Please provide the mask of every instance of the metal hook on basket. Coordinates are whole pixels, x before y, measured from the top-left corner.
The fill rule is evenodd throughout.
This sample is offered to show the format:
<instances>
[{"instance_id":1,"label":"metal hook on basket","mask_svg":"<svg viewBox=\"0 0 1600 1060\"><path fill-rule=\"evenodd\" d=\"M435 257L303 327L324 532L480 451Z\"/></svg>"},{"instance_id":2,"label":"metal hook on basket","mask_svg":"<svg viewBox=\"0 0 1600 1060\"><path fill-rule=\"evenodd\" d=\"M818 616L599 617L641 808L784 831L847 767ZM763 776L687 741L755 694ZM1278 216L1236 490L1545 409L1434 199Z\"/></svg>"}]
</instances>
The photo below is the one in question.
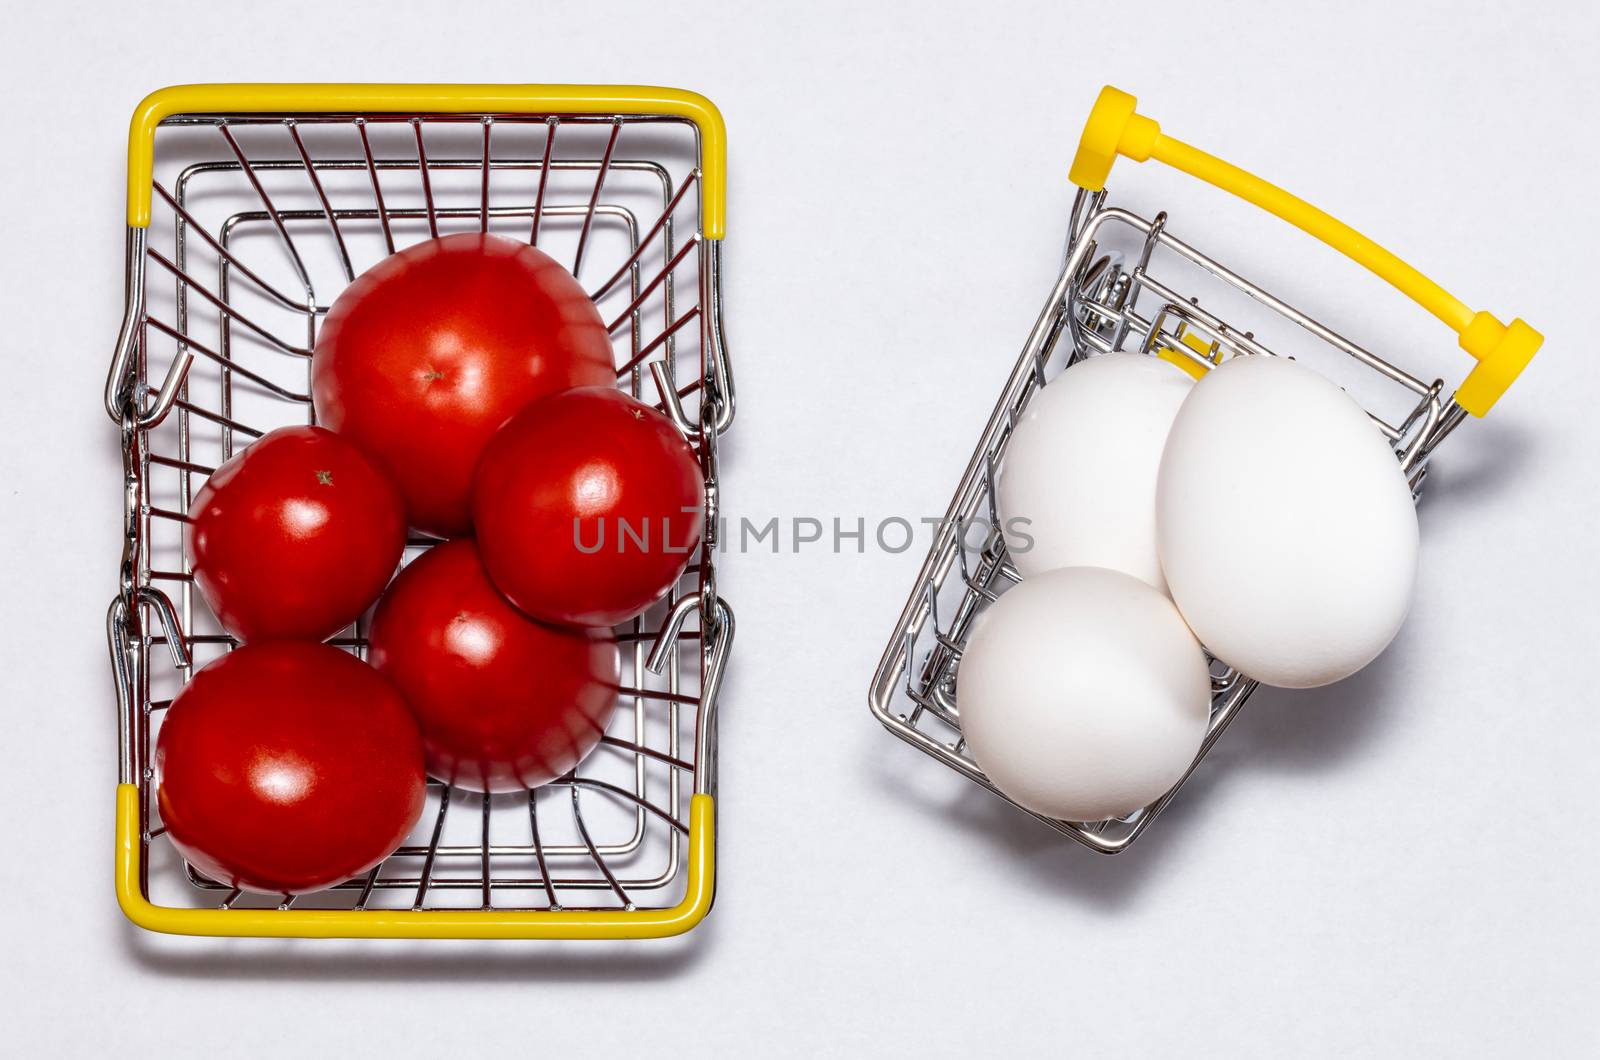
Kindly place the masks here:
<instances>
[{"instance_id":1,"label":"metal hook on basket","mask_svg":"<svg viewBox=\"0 0 1600 1060\"><path fill-rule=\"evenodd\" d=\"M687 593L675 600L653 642L646 664L647 669L658 675L664 672L670 650L681 634L683 624L691 612L699 608L703 633L715 633L724 614L728 612L727 604L716 594L714 576L709 574L698 591Z\"/></svg>"},{"instance_id":2,"label":"metal hook on basket","mask_svg":"<svg viewBox=\"0 0 1600 1060\"><path fill-rule=\"evenodd\" d=\"M118 783L131 783L133 779L132 705L134 697L134 668L129 658L127 628L128 605L125 598L119 593L113 600L107 612L106 630L116 695L119 734L118 747Z\"/></svg>"},{"instance_id":3,"label":"metal hook on basket","mask_svg":"<svg viewBox=\"0 0 1600 1060\"><path fill-rule=\"evenodd\" d=\"M1428 451L1429 443L1433 436L1443 414L1440 397L1443 387L1442 380L1436 380L1431 386L1423 404L1426 410L1423 426L1414 439L1401 451L1401 470L1409 474L1422 455ZM1402 436L1411 426L1415 419L1415 412L1412 417L1400 428Z\"/></svg>"},{"instance_id":4,"label":"metal hook on basket","mask_svg":"<svg viewBox=\"0 0 1600 1060\"><path fill-rule=\"evenodd\" d=\"M706 653L701 684L701 697L705 712L696 735L696 755L694 779L695 791L714 795L716 771L716 718L719 702L720 687L729 649L734 635L735 623L732 611L721 598L717 598L714 605L713 641Z\"/></svg>"},{"instance_id":5,"label":"metal hook on basket","mask_svg":"<svg viewBox=\"0 0 1600 1060\"><path fill-rule=\"evenodd\" d=\"M1107 194L1104 188L1092 192L1080 187L1075 196L1069 216L1067 240L1063 255L1063 260L1070 260L1074 245L1082 232L1086 219L1098 213L1104 204Z\"/></svg>"},{"instance_id":6,"label":"metal hook on basket","mask_svg":"<svg viewBox=\"0 0 1600 1060\"><path fill-rule=\"evenodd\" d=\"M705 713L696 735L695 788L697 792L712 793L714 770L714 720L722 674L734 630L733 613L724 600L717 596L713 602L709 624L702 615L702 636L710 635L711 641L705 652L701 682L701 700ZM649 671L658 675L663 672L671 649L681 633L683 623L691 612L701 607L701 593L685 594L676 600L653 644L646 666Z\"/></svg>"},{"instance_id":7,"label":"metal hook on basket","mask_svg":"<svg viewBox=\"0 0 1600 1060\"><path fill-rule=\"evenodd\" d=\"M666 413L686 438L704 438L713 433L720 433L730 427L735 411L735 399L722 324L720 266L721 242L718 238L700 241L704 252L701 280L701 299L706 311L702 314L708 347L701 397L703 423L697 424L684 410L681 397L671 380L665 359L650 363L651 375Z\"/></svg>"},{"instance_id":8,"label":"metal hook on basket","mask_svg":"<svg viewBox=\"0 0 1600 1060\"><path fill-rule=\"evenodd\" d=\"M182 342L149 409L138 409L133 367L144 320L144 291L146 228L134 227L128 233L125 310L105 388L105 409L114 421L122 421L124 408L131 409L137 426L143 428L154 427L162 421L173 405L193 359L193 352Z\"/></svg>"},{"instance_id":9,"label":"metal hook on basket","mask_svg":"<svg viewBox=\"0 0 1600 1060\"><path fill-rule=\"evenodd\" d=\"M680 397L668 376L665 361L652 361L649 366L652 378L661 398L663 408L678 430L687 438L693 438L697 433L697 427L688 417L684 410Z\"/></svg>"},{"instance_id":10,"label":"metal hook on basket","mask_svg":"<svg viewBox=\"0 0 1600 1060\"><path fill-rule=\"evenodd\" d=\"M153 607L161 624L166 645L176 667L187 668L191 665L191 660L173 604L164 592L152 586L145 586L137 591L136 600Z\"/></svg>"},{"instance_id":11,"label":"metal hook on basket","mask_svg":"<svg viewBox=\"0 0 1600 1060\"><path fill-rule=\"evenodd\" d=\"M701 282L703 286L702 301L707 308L706 323L709 352L710 381L713 385L703 399L713 403L715 430L719 433L728 429L734 417L736 401L731 370L727 355L721 301L721 260L722 240L712 239L703 242L705 267Z\"/></svg>"},{"instance_id":12,"label":"metal hook on basket","mask_svg":"<svg viewBox=\"0 0 1600 1060\"><path fill-rule=\"evenodd\" d=\"M669 651L680 635L683 624L691 612L700 606L700 593L685 594L675 601L654 641L646 665L649 671L658 675L662 674L667 662Z\"/></svg>"},{"instance_id":13,"label":"metal hook on basket","mask_svg":"<svg viewBox=\"0 0 1600 1060\"><path fill-rule=\"evenodd\" d=\"M133 783L136 758L134 712L139 669L143 655L133 652L130 641L132 610L129 597L119 593L112 601L106 616L106 632L116 694L119 732L118 781L124 784ZM180 627L170 600L163 592L151 586L134 591L132 600L153 605L162 626L169 650L177 667L188 667L191 658L179 633Z\"/></svg>"}]
</instances>

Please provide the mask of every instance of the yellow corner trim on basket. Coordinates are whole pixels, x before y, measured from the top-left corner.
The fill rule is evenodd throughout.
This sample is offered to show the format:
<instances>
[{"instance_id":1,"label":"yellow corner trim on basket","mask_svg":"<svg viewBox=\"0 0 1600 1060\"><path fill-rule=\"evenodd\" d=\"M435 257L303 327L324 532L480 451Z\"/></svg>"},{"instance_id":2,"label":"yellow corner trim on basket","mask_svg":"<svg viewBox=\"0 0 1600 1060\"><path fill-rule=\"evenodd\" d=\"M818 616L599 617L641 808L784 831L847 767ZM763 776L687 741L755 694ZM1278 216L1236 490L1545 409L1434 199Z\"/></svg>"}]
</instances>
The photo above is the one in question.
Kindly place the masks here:
<instances>
[{"instance_id":1,"label":"yellow corner trim on basket","mask_svg":"<svg viewBox=\"0 0 1600 1060\"><path fill-rule=\"evenodd\" d=\"M719 239L724 235L726 183L726 129L720 112L708 98L687 90L643 86L609 85L327 84L203 84L175 86L154 91L136 107L130 124L128 182L128 225L145 228L150 220L155 129L164 118L179 114L306 113L471 113L662 114L686 119L696 124L701 136L702 226L706 238Z\"/></svg>"},{"instance_id":2,"label":"yellow corner trim on basket","mask_svg":"<svg viewBox=\"0 0 1600 1060\"><path fill-rule=\"evenodd\" d=\"M335 910L259 910L179 908L155 905L143 896L140 884L141 835L139 789L133 784L121 784L117 792L116 891L120 907L132 923L149 930L171 934L238 937L521 939L634 939L668 937L689 931L707 916L714 892L714 801L710 795L696 794L691 798L686 893L675 908L625 911Z\"/></svg>"},{"instance_id":3,"label":"yellow corner trim on basket","mask_svg":"<svg viewBox=\"0 0 1600 1060\"><path fill-rule=\"evenodd\" d=\"M1469 414L1484 416L1530 361L1544 340L1541 334L1519 318L1506 325L1487 312L1476 312L1412 266L1366 236L1309 203L1242 169L1161 132L1158 122L1136 112L1136 97L1111 86L1104 86L1088 118L1069 173L1070 181L1090 191L1102 191L1116 158L1123 155L1139 162L1153 158L1254 204L1316 238L1360 264L1421 305L1457 333L1460 346L1478 362L1458 388L1454 398Z\"/></svg>"}]
</instances>

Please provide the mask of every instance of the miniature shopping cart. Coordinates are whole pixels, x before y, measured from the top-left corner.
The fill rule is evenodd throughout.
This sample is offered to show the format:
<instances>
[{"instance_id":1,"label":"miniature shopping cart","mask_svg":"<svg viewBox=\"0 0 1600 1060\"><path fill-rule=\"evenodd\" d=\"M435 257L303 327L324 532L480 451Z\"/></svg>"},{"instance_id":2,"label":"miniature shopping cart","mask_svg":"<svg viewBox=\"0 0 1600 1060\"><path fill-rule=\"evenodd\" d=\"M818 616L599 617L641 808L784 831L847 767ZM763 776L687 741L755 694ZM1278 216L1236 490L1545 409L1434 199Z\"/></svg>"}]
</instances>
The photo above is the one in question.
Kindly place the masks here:
<instances>
[{"instance_id":1,"label":"miniature shopping cart","mask_svg":"<svg viewBox=\"0 0 1600 1060\"><path fill-rule=\"evenodd\" d=\"M1543 338L1520 319L1506 326L1487 313L1473 311L1398 258L1335 219L1263 180L1162 133L1155 122L1136 112L1134 97L1107 86L1089 117L1070 175L1079 190L1072 212L1064 266L1000 395L891 636L869 689L869 707L890 732L1004 798L965 751L955 691L962 649L978 615L1020 576L1009 562L996 510L994 483L1017 419L1036 391L1077 360L1129 349L1177 361L1200 373L1230 356L1277 354L1304 358L1347 388L1389 439L1417 498L1436 447L1469 415L1483 416L1532 358ZM1452 393L1367 350L1169 233L1164 212L1150 220L1106 203L1105 180L1119 154L1141 161L1155 158L1265 209L1339 250L1413 298L1451 328L1477 364ZM1122 819L1094 822L1038 820L1102 853L1118 853L1134 842L1180 788L1188 773L1169 793ZM1256 682L1213 658L1210 724L1191 774L1256 688ZM1204 284L1207 305L1191 292Z\"/></svg>"},{"instance_id":2,"label":"miniature shopping cart","mask_svg":"<svg viewBox=\"0 0 1600 1060\"><path fill-rule=\"evenodd\" d=\"M718 436L733 420L734 397L720 309L721 241L724 233L725 131L716 107L693 92L624 86L196 85L157 91L137 107L130 131L126 306L104 399L123 441L125 536L119 586L107 618L119 716L116 885L120 906L134 923L160 932L238 936L617 938L673 935L693 928L713 902L717 694L735 624L714 582ZM459 231L492 232L529 241L569 265L611 326L621 386L664 409L696 449L707 483L706 541L669 598L623 630L622 703L599 748L574 772L532 792L487 796L432 784L418 830L366 876L298 898L245 894L205 878L177 856L156 815L151 749L165 709L196 668L235 646L196 599L180 536L194 493L221 462L271 428L310 420L309 359L323 314L348 282L388 254L423 239ZM359 655L366 651L365 619L331 642ZM407 560L431 542L410 541Z\"/></svg>"}]
</instances>

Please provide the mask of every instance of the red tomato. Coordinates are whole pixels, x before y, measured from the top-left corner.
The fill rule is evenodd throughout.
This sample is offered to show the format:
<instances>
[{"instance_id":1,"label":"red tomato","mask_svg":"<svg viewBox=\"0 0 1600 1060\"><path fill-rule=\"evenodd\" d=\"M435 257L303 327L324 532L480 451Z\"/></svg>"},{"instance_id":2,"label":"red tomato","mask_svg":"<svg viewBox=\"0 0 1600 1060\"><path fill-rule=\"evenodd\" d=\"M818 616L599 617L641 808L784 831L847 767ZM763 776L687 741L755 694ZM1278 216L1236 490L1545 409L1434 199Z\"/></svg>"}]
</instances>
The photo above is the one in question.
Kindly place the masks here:
<instances>
[{"instance_id":1,"label":"red tomato","mask_svg":"<svg viewBox=\"0 0 1600 1060\"><path fill-rule=\"evenodd\" d=\"M396 569L405 543L405 515L400 494L375 465L349 442L320 426L285 427L268 433L219 467L196 495L183 539L197 588L225 629L239 639L325 639L355 620L372 604Z\"/></svg>"},{"instance_id":2,"label":"red tomato","mask_svg":"<svg viewBox=\"0 0 1600 1060\"><path fill-rule=\"evenodd\" d=\"M400 690L420 724L429 772L454 786L499 792L535 787L568 772L597 745L615 707L619 680L619 651L609 631L562 629L538 624L513 608L490 584L472 540L461 540L434 547L402 571L380 602L371 626L370 657L374 666Z\"/></svg>"},{"instance_id":3,"label":"red tomato","mask_svg":"<svg viewBox=\"0 0 1600 1060\"><path fill-rule=\"evenodd\" d=\"M575 389L540 400L507 424L485 449L475 478L473 510L483 562L496 586L523 611L546 622L609 627L636 616L669 589L683 573L702 534L705 482L694 452L667 417L614 387Z\"/></svg>"},{"instance_id":4,"label":"red tomato","mask_svg":"<svg viewBox=\"0 0 1600 1060\"><path fill-rule=\"evenodd\" d=\"M533 399L575 386L615 384L610 337L591 299L562 266L534 247L497 235L457 234L420 243L387 258L361 276L337 297L319 331L312 363L313 396L319 422L349 437L383 465L403 492L412 526L444 538L469 532L469 497L473 469L484 445L496 429Z\"/></svg>"},{"instance_id":5,"label":"red tomato","mask_svg":"<svg viewBox=\"0 0 1600 1060\"><path fill-rule=\"evenodd\" d=\"M322 644L284 641L247 645L222 656L196 673L167 710L157 740L155 757L160 815L175 846L196 869L217 882L254 891L296 894L319 890L370 870L399 846L422 813L426 783L418 729L398 692L366 664L344 651Z\"/></svg>"}]
</instances>

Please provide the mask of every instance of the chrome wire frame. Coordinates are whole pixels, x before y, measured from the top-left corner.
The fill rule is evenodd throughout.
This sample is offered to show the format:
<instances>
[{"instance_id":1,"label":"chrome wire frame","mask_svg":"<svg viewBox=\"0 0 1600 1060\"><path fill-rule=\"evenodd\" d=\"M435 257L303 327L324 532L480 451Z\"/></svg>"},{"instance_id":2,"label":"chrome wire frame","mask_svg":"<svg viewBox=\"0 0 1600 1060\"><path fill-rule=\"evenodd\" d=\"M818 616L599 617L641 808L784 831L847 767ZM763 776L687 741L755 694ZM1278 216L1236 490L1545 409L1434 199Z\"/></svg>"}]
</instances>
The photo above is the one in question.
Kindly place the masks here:
<instances>
[{"instance_id":1,"label":"chrome wire frame","mask_svg":"<svg viewBox=\"0 0 1600 1060\"><path fill-rule=\"evenodd\" d=\"M1073 208L1063 267L992 412L883 653L867 695L871 712L890 732L1007 801L968 754L961 733L956 688L961 653L977 615L1020 577L1008 559L993 488L1017 419L1035 392L1074 362L1112 351L1166 352L1215 363L1235 354L1276 355L1250 331L1237 328L1152 274L1152 261L1159 251L1202 271L1416 398L1406 415L1393 423L1368 413L1391 443L1418 500L1433 450L1465 416L1438 379L1429 384L1360 346L1170 234L1164 212L1151 220L1106 204L1103 193L1079 192ZM1117 854L1137 840L1192 774L1258 686L1252 679L1212 658L1212 702L1208 730L1196 758L1179 782L1159 799L1122 819L1092 822L1056 820L1016 808L1100 853ZM1129 230L1141 248L1128 268L1118 255L1099 253L1100 243L1117 228Z\"/></svg>"},{"instance_id":2,"label":"chrome wire frame","mask_svg":"<svg viewBox=\"0 0 1600 1060\"><path fill-rule=\"evenodd\" d=\"M581 225L570 268L581 277L585 251L608 279L590 294L625 305L611 326L623 389L656 403L682 431L700 458L707 485L707 526L715 527L718 490L717 437L733 419L734 395L721 311L721 242L701 234L699 136L692 123L659 115L251 115L178 115L162 125L214 130L216 139L166 187L156 178L152 208L171 225L172 245L157 246L148 228L128 228L125 311L106 384L105 408L120 428L124 463L124 521L119 586L106 617L120 727L118 781L141 788L143 893L149 899L152 871L164 871L188 903L260 907L261 897L229 890L171 856L168 870L149 868L164 836L154 801L154 734L173 697L152 698L152 679L186 682L199 664L196 652L232 650L232 637L200 631L188 559L178 554L172 570L155 566L157 528L183 526L194 494L215 467L197 459L194 430L216 431L222 460L270 428L312 420L308 363L319 323L337 293L365 267L405 244L404 222L438 235L440 222L503 228L514 220L534 244L555 225ZM708 541L664 604L617 631L630 679L601 746L572 773L527 793L485 797L430 781L428 808L413 837L370 873L316 894L270 899L282 908L626 909L672 907L684 884L689 792L715 795L717 697L734 629L733 612L716 593L714 549ZM624 155L629 130L666 125L693 132L692 161L675 173L662 161ZM429 156L424 131L474 125L482 127L481 152ZM631 175L660 188L654 218L612 198L608 181ZM286 257L295 283L274 283L240 240L261 234ZM598 156L566 157L557 134L572 126L610 127ZM543 128L543 151L530 157L497 150L492 134L509 126ZM250 202L209 228L195 214L219 181ZM374 148L370 132L383 125L410 125L416 153L396 158ZM312 157L303 130L345 126L351 148L337 157ZM319 286L302 253L318 241L331 241L342 277ZM285 385L246 360L262 354L302 362L307 386ZM491 198L491 181L519 174L538 188L527 202L507 206ZM627 238L622 260L601 263L589 234L598 225L612 225ZM371 261L355 260L347 238L356 226L381 226L383 244ZM235 406L241 386L276 403L267 418L254 422ZM243 291L285 313L293 326L269 326L241 305ZM438 186L442 175L481 173L481 195L452 195ZM243 145L245 129L279 138L270 158L251 157ZM697 271L694 304L685 309L674 276L687 260ZM364 657L366 618L329 642ZM293 203L267 189L268 179L299 176L306 182ZM341 173L369 177L361 195L336 193L328 178ZM153 500L154 477L176 474L176 501L165 507ZM617 836L602 835L584 808L606 800ZM147 308L157 283L172 285L171 320ZM609 755L633 766L626 784L597 770ZM215 366L217 378L199 386L190 373L198 355ZM168 364L151 364L152 336L173 345ZM192 324L199 306L215 314L214 339ZM421 204L397 205L396 181L421 192ZM579 182L563 196L550 178L561 173ZM694 378L680 385L680 362L688 351ZM407 543L408 560L433 542L418 537ZM202 280L193 262L204 256L216 269Z\"/></svg>"}]
</instances>

